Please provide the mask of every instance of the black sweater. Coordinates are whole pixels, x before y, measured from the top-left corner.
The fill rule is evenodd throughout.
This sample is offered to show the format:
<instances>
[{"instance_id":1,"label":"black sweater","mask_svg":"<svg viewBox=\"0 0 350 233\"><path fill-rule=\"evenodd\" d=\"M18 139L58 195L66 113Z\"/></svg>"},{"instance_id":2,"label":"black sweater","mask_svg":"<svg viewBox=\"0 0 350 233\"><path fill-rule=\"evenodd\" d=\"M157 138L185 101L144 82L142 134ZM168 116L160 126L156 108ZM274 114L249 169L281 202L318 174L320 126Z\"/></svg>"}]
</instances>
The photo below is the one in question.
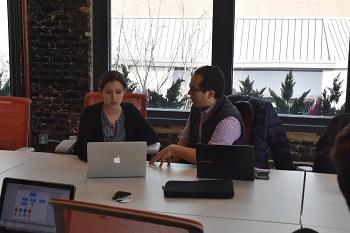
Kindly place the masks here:
<instances>
[{"instance_id":1,"label":"black sweater","mask_svg":"<svg viewBox=\"0 0 350 233\"><path fill-rule=\"evenodd\" d=\"M80 121L78 136L77 140L73 148L74 154L78 155L81 160L87 161L87 142L103 142L102 126L101 119L101 114L103 103L99 103L86 108L81 116ZM139 111L133 104L127 103L122 103L121 106L123 110L125 118L124 126L126 133L126 141L146 141L148 145L157 142L158 138L155 132L150 124L143 117Z\"/></svg>"}]
</instances>

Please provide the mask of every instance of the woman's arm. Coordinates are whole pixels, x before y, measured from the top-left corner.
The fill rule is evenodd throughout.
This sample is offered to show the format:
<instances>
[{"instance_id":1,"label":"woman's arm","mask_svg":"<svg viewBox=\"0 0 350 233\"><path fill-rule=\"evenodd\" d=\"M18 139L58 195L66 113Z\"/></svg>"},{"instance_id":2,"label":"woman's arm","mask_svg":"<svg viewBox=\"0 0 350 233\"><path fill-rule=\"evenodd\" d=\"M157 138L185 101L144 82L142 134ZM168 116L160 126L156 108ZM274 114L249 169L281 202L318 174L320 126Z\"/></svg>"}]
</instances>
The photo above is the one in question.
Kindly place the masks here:
<instances>
[{"instance_id":1,"label":"woman's arm","mask_svg":"<svg viewBox=\"0 0 350 233\"><path fill-rule=\"evenodd\" d=\"M156 133L150 124L141 114L137 108L132 105L129 110L130 111L130 115L126 117L130 117L132 119L125 119L130 122L129 125L133 123L133 127L132 127L135 132L128 132L134 134L138 141L146 141L148 145L155 143L158 141L158 137Z\"/></svg>"},{"instance_id":2,"label":"woman's arm","mask_svg":"<svg viewBox=\"0 0 350 233\"><path fill-rule=\"evenodd\" d=\"M77 140L73 148L74 154L78 155L79 159L84 160L82 161L87 161L87 142L92 141L93 137L92 131L93 131L90 114L86 111L84 111L81 116L79 126L79 128Z\"/></svg>"}]
</instances>

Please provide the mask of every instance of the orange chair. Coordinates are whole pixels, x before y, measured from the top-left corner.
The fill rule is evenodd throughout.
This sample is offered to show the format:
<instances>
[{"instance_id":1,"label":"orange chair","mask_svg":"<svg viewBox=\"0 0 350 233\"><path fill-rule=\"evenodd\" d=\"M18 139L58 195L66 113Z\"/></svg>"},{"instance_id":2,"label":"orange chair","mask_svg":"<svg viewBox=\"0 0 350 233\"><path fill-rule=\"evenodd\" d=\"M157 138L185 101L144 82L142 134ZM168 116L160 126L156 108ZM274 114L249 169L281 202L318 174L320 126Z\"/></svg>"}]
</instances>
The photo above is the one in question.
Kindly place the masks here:
<instances>
[{"instance_id":1,"label":"orange chair","mask_svg":"<svg viewBox=\"0 0 350 233\"><path fill-rule=\"evenodd\" d=\"M133 103L136 108L140 111L144 118L148 117L147 116L147 112L146 108L147 102L146 96L142 94L129 93L125 93L124 95L123 102ZM94 104L99 103L103 101L101 92L90 92L85 95L84 102L84 108ZM55 149L55 153L61 153L66 154L71 153L71 149L73 145L75 142L75 140L64 140L58 144ZM155 143L147 146L147 154L155 154L159 151L160 147L160 142Z\"/></svg>"},{"instance_id":2,"label":"orange chair","mask_svg":"<svg viewBox=\"0 0 350 233\"><path fill-rule=\"evenodd\" d=\"M146 108L147 102L146 96L142 94L129 93L125 93L124 95L123 102L131 103L135 104L134 105L141 113L146 119L147 116L147 112ZM91 105L102 102L103 101L102 96L103 95L99 92L90 92L86 94L84 100L84 108L85 108Z\"/></svg>"},{"instance_id":3,"label":"orange chair","mask_svg":"<svg viewBox=\"0 0 350 233\"><path fill-rule=\"evenodd\" d=\"M172 233L188 232L191 233L203 233L203 228L202 224L196 221L162 214L116 207L71 200L53 199L49 201L53 206L54 210L56 230L57 233L73 233L77 232L92 233L97 233L101 232L106 233L132 233L136 232L149 233L153 232Z\"/></svg>"},{"instance_id":4,"label":"orange chair","mask_svg":"<svg viewBox=\"0 0 350 233\"><path fill-rule=\"evenodd\" d=\"M0 96L0 149L5 150L16 150L23 147L27 147L29 142L28 135L29 135L30 117L30 108L31 100L27 98L7 96Z\"/></svg>"}]
</instances>

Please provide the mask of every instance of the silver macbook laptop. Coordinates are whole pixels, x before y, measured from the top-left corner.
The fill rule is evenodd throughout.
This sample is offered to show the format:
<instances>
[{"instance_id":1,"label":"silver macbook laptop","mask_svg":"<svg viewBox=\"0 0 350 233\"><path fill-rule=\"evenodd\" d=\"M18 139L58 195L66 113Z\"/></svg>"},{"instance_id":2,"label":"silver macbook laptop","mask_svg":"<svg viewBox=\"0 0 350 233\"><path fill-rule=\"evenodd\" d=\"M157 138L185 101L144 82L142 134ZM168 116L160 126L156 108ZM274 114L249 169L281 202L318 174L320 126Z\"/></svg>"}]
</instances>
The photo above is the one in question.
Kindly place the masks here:
<instances>
[{"instance_id":1,"label":"silver macbook laptop","mask_svg":"<svg viewBox=\"0 0 350 233\"><path fill-rule=\"evenodd\" d=\"M146 142L89 142L87 145L87 149L88 169L87 176L90 177L144 177L146 173L146 168L147 146Z\"/></svg>"}]
</instances>

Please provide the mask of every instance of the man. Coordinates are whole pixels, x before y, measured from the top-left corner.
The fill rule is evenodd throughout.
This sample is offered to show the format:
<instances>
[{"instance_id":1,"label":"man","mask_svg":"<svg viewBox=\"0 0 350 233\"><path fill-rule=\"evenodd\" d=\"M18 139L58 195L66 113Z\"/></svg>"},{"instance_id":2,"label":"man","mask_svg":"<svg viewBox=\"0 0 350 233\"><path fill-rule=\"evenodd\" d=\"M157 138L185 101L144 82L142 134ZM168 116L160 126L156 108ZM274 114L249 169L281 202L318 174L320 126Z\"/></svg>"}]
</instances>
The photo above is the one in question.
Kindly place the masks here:
<instances>
[{"instance_id":1,"label":"man","mask_svg":"<svg viewBox=\"0 0 350 233\"><path fill-rule=\"evenodd\" d=\"M340 131L336 138L336 140L333 149L333 159L335 163L337 169L338 177L338 182L340 189L344 196L348 206L348 207L350 211L350 152L349 154L350 148L350 123L349 125L345 127L342 131Z\"/></svg>"},{"instance_id":2,"label":"man","mask_svg":"<svg viewBox=\"0 0 350 233\"><path fill-rule=\"evenodd\" d=\"M350 153L349 155L350 147L350 125L348 125L339 132L336 137L334 145L332 149L332 158L334 162L337 169L338 177L338 181L339 187L346 201L347 205L350 211ZM292 233L318 233L311 229L306 228L302 228Z\"/></svg>"},{"instance_id":3,"label":"man","mask_svg":"<svg viewBox=\"0 0 350 233\"><path fill-rule=\"evenodd\" d=\"M164 162L177 162L183 160L196 164L196 157L195 144L197 143L230 145L235 144L245 144L245 138L241 116L237 109L224 95L224 87L225 83L223 74L219 68L215 66L204 66L195 70L190 82L188 94L190 95L192 102L192 107L188 120L178 144L169 145L153 157L148 163L153 166L156 161L160 161L160 168Z\"/></svg>"}]
</instances>

